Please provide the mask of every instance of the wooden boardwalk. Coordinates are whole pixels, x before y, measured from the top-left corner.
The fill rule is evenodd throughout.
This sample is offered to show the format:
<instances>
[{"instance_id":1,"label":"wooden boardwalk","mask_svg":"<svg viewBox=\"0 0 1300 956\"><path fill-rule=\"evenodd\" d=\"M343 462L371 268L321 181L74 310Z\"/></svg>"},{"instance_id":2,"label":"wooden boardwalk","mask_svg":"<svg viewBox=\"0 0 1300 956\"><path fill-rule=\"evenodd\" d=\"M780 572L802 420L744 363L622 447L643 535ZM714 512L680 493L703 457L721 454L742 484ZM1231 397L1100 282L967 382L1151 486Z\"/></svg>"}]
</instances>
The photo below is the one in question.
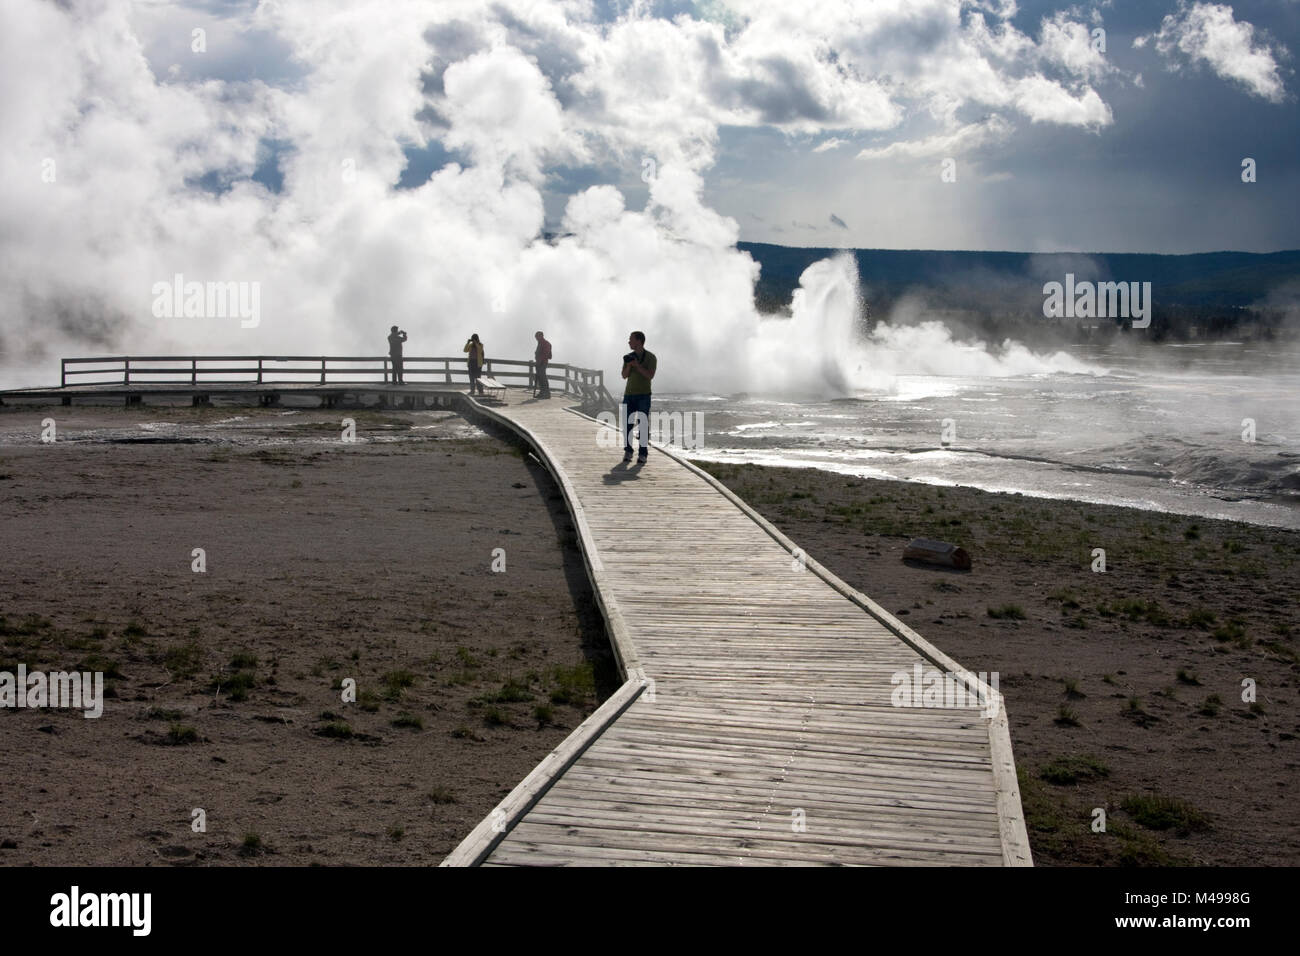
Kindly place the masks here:
<instances>
[{"instance_id":1,"label":"wooden boardwalk","mask_svg":"<svg viewBox=\"0 0 1300 956\"><path fill-rule=\"evenodd\" d=\"M573 514L593 584L627 683L512 792L443 863L447 865L1029 865L1031 861L1004 712L997 690L965 707L892 706L898 675L933 670L960 675L974 687L979 681L878 606L833 576L717 483L677 457L655 449L646 467L621 465L621 448L600 447L596 435L604 427L565 408L561 399L538 403L513 390L505 407L477 409L527 437L559 480Z\"/></svg>"}]
</instances>

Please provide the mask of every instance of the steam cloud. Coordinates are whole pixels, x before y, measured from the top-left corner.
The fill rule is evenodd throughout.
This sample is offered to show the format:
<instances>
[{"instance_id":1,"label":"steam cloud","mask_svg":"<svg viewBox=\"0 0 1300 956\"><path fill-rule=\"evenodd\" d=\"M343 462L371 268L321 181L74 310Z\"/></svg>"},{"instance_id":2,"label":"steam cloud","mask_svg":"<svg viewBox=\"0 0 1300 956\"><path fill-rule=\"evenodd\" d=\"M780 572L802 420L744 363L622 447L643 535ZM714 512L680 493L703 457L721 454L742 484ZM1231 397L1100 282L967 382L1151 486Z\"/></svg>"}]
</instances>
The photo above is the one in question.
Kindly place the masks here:
<instances>
[{"instance_id":1,"label":"steam cloud","mask_svg":"<svg viewBox=\"0 0 1300 956\"><path fill-rule=\"evenodd\" d=\"M704 205L702 172L713 163L719 124L773 126L791 133L893 128L909 108L927 108L955 123L955 106L967 99L1039 120L1048 104L1077 104L1050 121L1090 126L1109 121L1086 80L1051 81L1037 72L1046 53L1004 21L997 32L954 0L929 0L902 22L891 11L830 3L797 15L783 4L699 5L693 16L657 20L635 3L613 23L598 23L587 2L295 2L265 3L228 21L182 6L143 6L119 0L7 0L0 18L1 122L10 144L0 157L1 361L29 380L48 382L58 355L119 353L238 354L380 354L389 324L409 330L408 355L457 354L469 332L479 332L491 357L527 357L538 327L555 343L555 361L603 369L614 382L627 331L642 328L663 360L662 390L845 395L875 389L912 370L988 374L1061 368L1064 359L958 348L938 324L878 329L868 341L859 338L857 278L847 257L814 264L804 275L789 320L759 318L751 298L758 265L735 247L738 225ZM152 288L178 274L197 281L260 283L261 322L249 329L233 318L154 317ZM624 190L602 183L571 195L558 239L543 239L548 178L565 168L612 168L649 187L644 209L628 209ZM450 157L422 183L399 189L411 150L435 143ZM895 86L871 79L886 59ZM962 78L972 69L984 79L976 91ZM841 38L838 62L823 48ZM908 43L931 51L909 60Z\"/></svg>"}]
</instances>

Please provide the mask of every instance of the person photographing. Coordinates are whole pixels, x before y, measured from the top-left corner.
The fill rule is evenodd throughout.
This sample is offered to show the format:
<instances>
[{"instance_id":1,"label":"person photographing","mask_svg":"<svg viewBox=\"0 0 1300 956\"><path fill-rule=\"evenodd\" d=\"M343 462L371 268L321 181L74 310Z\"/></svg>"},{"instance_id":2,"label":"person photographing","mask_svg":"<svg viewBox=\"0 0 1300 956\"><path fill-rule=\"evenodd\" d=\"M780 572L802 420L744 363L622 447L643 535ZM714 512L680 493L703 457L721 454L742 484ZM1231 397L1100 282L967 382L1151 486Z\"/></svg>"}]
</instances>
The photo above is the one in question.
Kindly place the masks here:
<instances>
[{"instance_id":1,"label":"person photographing","mask_svg":"<svg viewBox=\"0 0 1300 956\"><path fill-rule=\"evenodd\" d=\"M644 332L634 331L629 336L628 345L633 350L624 356L621 377L626 380L625 391L622 402L622 427L626 429L624 436L624 463L631 463L633 452L631 436L633 430L637 430L639 449L637 463L643 465L647 463L648 455L649 417L651 398L651 382L657 371L657 357L646 349Z\"/></svg>"},{"instance_id":2,"label":"person photographing","mask_svg":"<svg viewBox=\"0 0 1300 956\"><path fill-rule=\"evenodd\" d=\"M480 395L485 395L485 390L480 380L482 368L485 363L485 349L476 332L467 341L463 351L467 354L467 365L470 384L469 392L472 396L476 391Z\"/></svg>"},{"instance_id":3,"label":"person photographing","mask_svg":"<svg viewBox=\"0 0 1300 956\"><path fill-rule=\"evenodd\" d=\"M395 325L391 327L388 339L394 384L404 384L403 345L407 340L407 333Z\"/></svg>"}]
</instances>

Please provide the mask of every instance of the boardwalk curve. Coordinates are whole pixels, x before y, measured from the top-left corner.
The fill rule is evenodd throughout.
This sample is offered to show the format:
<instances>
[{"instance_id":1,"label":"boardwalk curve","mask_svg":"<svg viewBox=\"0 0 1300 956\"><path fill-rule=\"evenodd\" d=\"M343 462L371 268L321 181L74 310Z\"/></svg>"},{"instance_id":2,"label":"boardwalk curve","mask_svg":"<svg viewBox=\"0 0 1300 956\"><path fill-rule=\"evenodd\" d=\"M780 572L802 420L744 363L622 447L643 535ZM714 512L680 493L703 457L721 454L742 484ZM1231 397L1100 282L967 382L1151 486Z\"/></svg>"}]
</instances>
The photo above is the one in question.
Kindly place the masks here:
<instances>
[{"instance_id":1,"label":"boardwalk curve","mask_svg":"<svg viewBox=\"0 0 1300 956\"><path fill-rule=\"evenodd\" d=\"M864 595L839 580L713 478L670 451L654 449L645 469L618 465L621 452L597 442L602 425L555 402L537 402L513 392L504 408L473 404L473 411L508 427L529 442L562 487L619 663L627 682L476 827L442 865L790 865L845 864L936 865L1032 865L1002 697ZM942 672L983 695L961 707L893 706L899 674Z\"/></svg>"}]
</instances>

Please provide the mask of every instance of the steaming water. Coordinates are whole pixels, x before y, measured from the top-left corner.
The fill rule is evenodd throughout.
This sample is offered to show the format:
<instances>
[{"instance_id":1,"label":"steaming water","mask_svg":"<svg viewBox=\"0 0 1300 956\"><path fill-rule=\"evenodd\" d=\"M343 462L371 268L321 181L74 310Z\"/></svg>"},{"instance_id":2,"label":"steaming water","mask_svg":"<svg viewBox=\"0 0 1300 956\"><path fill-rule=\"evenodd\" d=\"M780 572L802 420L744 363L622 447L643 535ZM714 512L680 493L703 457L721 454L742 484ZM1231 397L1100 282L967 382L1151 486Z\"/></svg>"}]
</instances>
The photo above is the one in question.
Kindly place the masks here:
<instances>
[{"instance_id":1,"label":"steaming water","mask_svg":"<svg viewBox=\"0 0 1300 956\"><path fill-rule=\"evenodd\" d=\"M704 447L691 453L697 459L817 468L848 474L954 485L1300 528L1300 349L1229 343L1194 346L1150 346L1134 352L1111 347L1084 346L1068 349L1071 360L1092 372L1041 371L1029 374L946 375L897 373L885 388L857 390L852 398L794 402L753 397L700 394L657 396L659 411L704 412ZM1255 442L1243 441L1243 418L1255 419ZM943 447L943 420L952 419L953 442ZM975 368L984 366L987 353L975 348Z\"/></svg>"}]
</instances>

